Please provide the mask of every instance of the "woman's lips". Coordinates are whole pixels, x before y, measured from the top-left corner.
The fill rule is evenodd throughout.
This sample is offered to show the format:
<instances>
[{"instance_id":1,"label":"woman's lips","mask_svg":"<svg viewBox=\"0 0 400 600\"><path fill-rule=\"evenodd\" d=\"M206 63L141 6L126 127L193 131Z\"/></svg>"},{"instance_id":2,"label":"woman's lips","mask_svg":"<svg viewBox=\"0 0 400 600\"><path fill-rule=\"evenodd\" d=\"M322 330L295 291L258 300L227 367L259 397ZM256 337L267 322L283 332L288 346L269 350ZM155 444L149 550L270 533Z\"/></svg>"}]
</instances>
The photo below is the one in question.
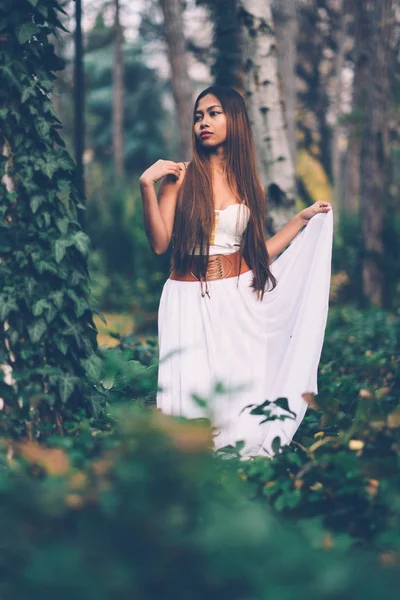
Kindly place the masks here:
<instances>
[{"instance_id":1,"label":"woman's lips","mask_svg":"<svg viewBox=\"0 0 400 600\"><path fill-rule=\"evenodd\" d=\"M201 139L210 137L213 134L210 132L203 132L200 136Z\"/></svg>"}]
</instances>

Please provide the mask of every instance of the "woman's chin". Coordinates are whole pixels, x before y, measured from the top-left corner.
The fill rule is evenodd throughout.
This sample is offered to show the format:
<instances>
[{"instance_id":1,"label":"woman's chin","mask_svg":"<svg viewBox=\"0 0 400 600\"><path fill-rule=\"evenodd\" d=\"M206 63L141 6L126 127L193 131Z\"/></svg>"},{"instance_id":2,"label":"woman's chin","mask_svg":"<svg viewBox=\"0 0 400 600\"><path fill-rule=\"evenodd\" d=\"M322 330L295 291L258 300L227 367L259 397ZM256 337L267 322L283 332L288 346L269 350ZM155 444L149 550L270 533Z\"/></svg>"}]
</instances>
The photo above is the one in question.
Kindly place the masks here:
<instances>
[{"instance_id":1,"label":"woman's chin","mask_svg":"<svg viewBox=\"0 0 400 600\"><path fill-rule=\"evenodd\" d=\"M200 139L198 140L202 147L205 148L212 150L217 148L223 144L224 143L217 140L209 138L204 138L206 139Z\"/></svg>"}]
</instances>

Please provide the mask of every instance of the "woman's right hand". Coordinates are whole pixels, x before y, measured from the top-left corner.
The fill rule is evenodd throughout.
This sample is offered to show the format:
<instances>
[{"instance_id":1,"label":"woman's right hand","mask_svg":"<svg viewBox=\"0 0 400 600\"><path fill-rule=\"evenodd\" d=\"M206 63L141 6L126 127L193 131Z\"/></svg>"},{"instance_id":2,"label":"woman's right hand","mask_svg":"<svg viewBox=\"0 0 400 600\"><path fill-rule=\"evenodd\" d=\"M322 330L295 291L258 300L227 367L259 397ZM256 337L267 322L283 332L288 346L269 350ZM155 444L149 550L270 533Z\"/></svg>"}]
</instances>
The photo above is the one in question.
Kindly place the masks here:
<instances>
[{"instance_id":1,"label":"woman's right hand","mask_svg":"<svg viewBox=\"0 0 400 600\"><path fill-rule=\"evenodd\" d=\"M139 180L140 185L153 185L165 176L170 175L179 179L182 171L184 167L183 163L178 163L171 161L160 159L152 165L146 170L144 171Z\"/></svg>"}]
</instances>

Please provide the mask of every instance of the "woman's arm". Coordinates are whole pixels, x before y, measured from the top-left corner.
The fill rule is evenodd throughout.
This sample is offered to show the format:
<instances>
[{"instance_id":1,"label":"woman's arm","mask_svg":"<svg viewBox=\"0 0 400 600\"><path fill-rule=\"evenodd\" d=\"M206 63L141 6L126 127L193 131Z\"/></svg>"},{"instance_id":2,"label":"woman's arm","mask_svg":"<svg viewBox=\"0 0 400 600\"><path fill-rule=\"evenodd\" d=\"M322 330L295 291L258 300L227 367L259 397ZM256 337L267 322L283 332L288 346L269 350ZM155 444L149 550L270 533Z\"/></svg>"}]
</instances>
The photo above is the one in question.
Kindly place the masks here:
<instances>
[{"instance_id":1,"label":"woman's arm","mask_svg":"<svg viewBox=\"0 0 400 600\"><path fill-rule=\"evenodd\" d=\"M298 213L279 231L276 234L266 241L266 245L270 260L274 258L282 252L292 241L297 234L303 227L305 224L300 217L300 213Z\"/></svg>"},{"instance_id":2,"label":"woman's arm","mask_svg":"<svg viewBox=\"0 0 400 600\"><path fill-rule=\"evenodd\" d=\"M157 254L162 254L167 251L171 240L175 215L176 203L179 191L184 178L186 169L182 163L176 163L172 161L159 160L143 173L140 178L140 187L142 198L145 231L152 249ZM162 179L157 195L155 189L155 183Z\"/></svg>"},{"instance_id":3,"label":"woman's arm","mask_svg":"<svg viewBox=\"0 0 400 600\"><path fill-rule=\"evenodd\" d=\"M282 252L289 245L300 230L307 225L309 221L314 215L322 212L325 213L331 210L331 203L319 201L301 211L296 215L278 232L268 240L265 242L270 259L274 258Z\"/></svg>"}]
</instances>

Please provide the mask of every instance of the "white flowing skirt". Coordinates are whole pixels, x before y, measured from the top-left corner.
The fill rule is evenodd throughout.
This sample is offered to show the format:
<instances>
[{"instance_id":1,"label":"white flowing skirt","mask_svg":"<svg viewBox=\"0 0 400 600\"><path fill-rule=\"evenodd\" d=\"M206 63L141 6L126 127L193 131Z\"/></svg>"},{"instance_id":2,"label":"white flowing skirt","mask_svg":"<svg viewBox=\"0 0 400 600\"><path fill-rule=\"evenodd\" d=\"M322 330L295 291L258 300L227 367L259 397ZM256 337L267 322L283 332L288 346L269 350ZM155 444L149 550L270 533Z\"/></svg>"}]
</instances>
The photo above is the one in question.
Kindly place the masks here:
<instances>
[{"instance_id":1,"label":"white flowing skirt","mask_svg":"<svg viewBox=\"0 0 400 600\"><path fill-rule=\"evenodd\" d=\"M301 395L306 392L318 393L317 373L323 342L328 310L333 229L333 216L332 211L314 216L288 247L271 265L271 270L277 279L276 289L265 293L263 301L259 301L251 287L252 270L238 277L209 281L209 296L202 297L199 283L167 280L163 288L158 314L160 364L158 381L157 406L163 413L191 418L208 417L215 428L214 444L216 449L243 441L242 456L273 455L271 443L279 435L282 445L290 443L306 412L307 404ZM288 399L290 409L297 415L294 419L277 420L261 423L264 417L260 415L251 415L249 405L262 404L265 400L274 401L281 396ZM192 394L208 402L195 402ZM223 383L223 393L218 392L218 383ZM275 414L285 414L278 407Z\"/></svg>"}]
</instances>

